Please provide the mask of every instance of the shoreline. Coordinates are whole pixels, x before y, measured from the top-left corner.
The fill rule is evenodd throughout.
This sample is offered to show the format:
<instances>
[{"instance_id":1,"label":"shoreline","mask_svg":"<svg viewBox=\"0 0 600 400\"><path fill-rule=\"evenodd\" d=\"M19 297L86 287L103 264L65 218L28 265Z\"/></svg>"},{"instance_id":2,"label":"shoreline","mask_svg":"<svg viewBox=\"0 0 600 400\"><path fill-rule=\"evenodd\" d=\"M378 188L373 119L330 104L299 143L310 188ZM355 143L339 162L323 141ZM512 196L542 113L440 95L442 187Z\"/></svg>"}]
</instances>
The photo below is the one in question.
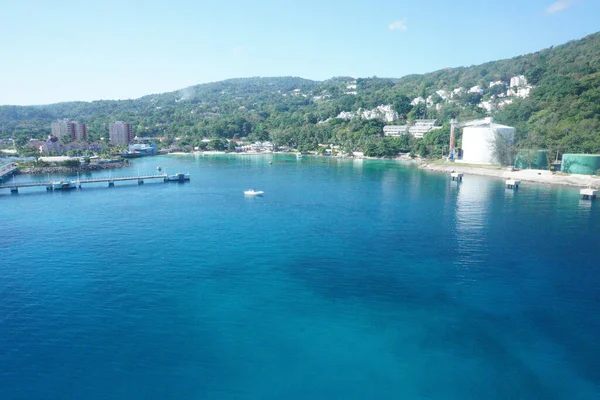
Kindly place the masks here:
<instances>
[{"instance_id":1,"label":"shoreline","mask_svg":"<svg viewBox=\"0 0 600 400\"><path fill-rule=\"evenodd\" d=\"M418 168L427 171L448 174L452 172L459 172L468 175L474 175L502 179L515 179L527 182L576 187L586 187L590 186L600 190L600 176L589 175L567 174L545 170L535 170L531 169L515 170L493 166L480 166L468 164L454 163L437 164L430 161L417 158L411 158L404 156L391 158L385 157L352 156L348 155L340 156L327 156L311 154L309 156L328 158L347 159L352 159L385 160L418 164ZM209 151L205 152L178 152L168 153L168 155L242 155L263 156L277 154L284 154L293 155L296 153L290 152L271 152L267 153L243 152L232 153L216 151Z\"/></svg>"},{"instance_id":2,"label":"shoreline","mask_svg":"<svg viewBox=\"0 0 600 400\"><path fill-rule=\"evenodd\" d=\"M459 173L505 179L516 179L525 182L530 182L554 185L559 185L577 187L587 187L600 188L600 176L587 175L567 174L545 170L513 170L497 167L480 167L469 165L461 165L460 163L444 164L431 164L424 161L418 168L427 171L442 173L461 172Z\"/></svg>"},{"instance_id":3,"label":"shoreline","mask_svg":"<svg viewBox=\"0 0 600 400\"><path fill-rule=\"evenodd\" d=\"M214 151L196 151L194 152L174 152L168 153L165 155L227 155L262 156L275 155L273 154L295 156L296 152L285 152L281 151L271 152L236 152ZM404 156L392 157L394 158L386 157L376 157L352 155L335 155L331 156L316 154L312 154L304 154L304 156L309 157L335 158L338 159L350 159L359 160L363 159L378 160L401 161L417 163L421 163L421 160L417 158L412 158Z\"/></svg>"}]
</instances>

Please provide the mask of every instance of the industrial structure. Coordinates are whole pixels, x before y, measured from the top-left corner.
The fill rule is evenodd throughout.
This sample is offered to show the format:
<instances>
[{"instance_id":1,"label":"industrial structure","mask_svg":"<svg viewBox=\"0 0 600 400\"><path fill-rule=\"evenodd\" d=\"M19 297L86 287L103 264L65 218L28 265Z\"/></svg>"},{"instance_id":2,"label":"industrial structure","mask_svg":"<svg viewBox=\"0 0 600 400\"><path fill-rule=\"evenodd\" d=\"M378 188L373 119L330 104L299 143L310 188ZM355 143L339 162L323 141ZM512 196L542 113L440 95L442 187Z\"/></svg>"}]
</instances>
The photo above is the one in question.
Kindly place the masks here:
<instances>
[{"instance_id":1,"label":"industrial structure","mask_svg":"<svg viewBox=\"0 0 600 400\"><path fill-rule=\"evenodd\" d=\"M463 127L462 136L462 162L476 164L496 164L500 161L495 159L494 150L495 141L499 138L505 139L508 143L512 143L514 138L515 128L493 123L490 117L464 123L458 125ZM451 155L454 148L454 139L453 130L451 127L451 138L450 149ZM451 124L453 128L455 124Z\"/></svg>"}]
</instances>

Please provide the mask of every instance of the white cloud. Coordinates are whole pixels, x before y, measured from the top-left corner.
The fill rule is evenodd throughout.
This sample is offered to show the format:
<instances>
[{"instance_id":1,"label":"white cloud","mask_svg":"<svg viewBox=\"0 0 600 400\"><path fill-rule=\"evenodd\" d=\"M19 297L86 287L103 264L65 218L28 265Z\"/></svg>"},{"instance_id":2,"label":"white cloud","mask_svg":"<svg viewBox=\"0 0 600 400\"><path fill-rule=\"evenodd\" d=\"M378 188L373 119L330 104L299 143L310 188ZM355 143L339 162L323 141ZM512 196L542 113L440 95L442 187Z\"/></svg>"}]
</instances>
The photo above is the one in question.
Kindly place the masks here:
<instances>
[{"instance_id":1,"label":"white cloud","mask_svg":"<svg viewBox=\"0 0 600 400\"><path fill-rule=\"evenodd\" d=\"M556 1L546 8L545 12L549 14L551 14L563 11L569 8L575 4L576 0L558 0Z\"/></svg>"},{"instance_id":2,"label":"white cloud","mask_svg":"<svg viewBox=\"0 0 600 400\"><path fill-rule=\"evenodd\" d=\"M398 20L393 22L388 25L388 30L392 31L396 30L405 31L408 29L406 24L406 20L404 19L400 20Z\"/></svg>"}]
</instances>

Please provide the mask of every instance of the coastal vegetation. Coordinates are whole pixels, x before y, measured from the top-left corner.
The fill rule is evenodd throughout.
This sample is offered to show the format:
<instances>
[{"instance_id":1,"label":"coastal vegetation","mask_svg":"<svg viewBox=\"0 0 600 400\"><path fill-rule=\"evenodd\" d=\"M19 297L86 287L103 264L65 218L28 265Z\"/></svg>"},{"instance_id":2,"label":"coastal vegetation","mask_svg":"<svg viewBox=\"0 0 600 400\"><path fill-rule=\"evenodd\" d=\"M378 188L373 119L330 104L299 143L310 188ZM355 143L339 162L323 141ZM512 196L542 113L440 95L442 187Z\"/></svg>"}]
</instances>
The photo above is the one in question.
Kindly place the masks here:
<instances>
[{"instance_id":1,"label":"coastal vegetation","mask_svg":"<svg viewBox=\"0 0 600 400\"><path fill-rule=\"evenodd\" d=\"M106 140L108 123L117 120L133 123L134 134L141 137L162 137L164 145L175 145L183 149L197 147L201 149L226 150L228 140L245 138L250 141L271 141L277 146L290 146L302 151L317 151L320 144L339 146L342 152L364 151L365 155L387 157L405 152L435 159L448 151L451 118L463 121L491 115L496 122L516 127L515 149L504 149L506 156L517 149L547 149L551 153L600 153L600 32L584 38L531 54L469 67L449 68L426 74L407 76L399 79L374 77L366 78L337 77L322 82L293 77L235 79L199 85L168 93L149 95L135 100L72 102L40 106L0 106L0 137L15 139L15 145L22 149L31 137L40 139L48 135L51 121L62 118L70 118L88 124L88 141ZM398 117L397 124L409 123L420 118L436 119L442 129L431 131L420 140L408 135L396 138L385 138L381 130L386 123L381 117L365 117L363 112L388 104ZM496 81L506 82L517 75L524 75L533 87L529 96L515 100L489 112L481 107L481 102L496 98L506 87L489 85ZM459 94L450 101L444 101L438 92L479 85L481 92ZM430 97L432 104L411 104L416 97Z\"/></svg>"}]
</instances>

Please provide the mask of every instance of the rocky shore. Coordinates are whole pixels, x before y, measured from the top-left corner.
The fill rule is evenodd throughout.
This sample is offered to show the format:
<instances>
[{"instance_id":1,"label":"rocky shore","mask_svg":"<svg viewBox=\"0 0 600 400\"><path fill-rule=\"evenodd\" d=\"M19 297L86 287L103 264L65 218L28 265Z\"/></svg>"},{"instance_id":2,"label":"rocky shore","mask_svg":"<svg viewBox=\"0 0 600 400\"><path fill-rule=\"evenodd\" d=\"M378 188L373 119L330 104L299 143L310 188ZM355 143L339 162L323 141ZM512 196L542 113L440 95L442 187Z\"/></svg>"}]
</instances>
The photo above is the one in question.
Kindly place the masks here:
<instances>
[{"instance_id":1,"label":"rocky shore","mask_svg":"<svg viewBox=\"0 0 600 400\"><path fill-rule=\"evenodd\" d=\"M125 161L106 163L94 163L85 165L81 165L77 167L56 166L40 167L35 167L19 168L19 174L36 174L59 173L71 173L95 171L101 170L122 168L123 167L129 166L129 162L126 159Z\"/></svg>"},{"instance_id":2,"label":"rocky shore","mask_svg":"<svg viewBox=\"0 0 600 400\"><path fill-rule=\"evenodd\" d=\"M459 173L501 178L502 179L515 179L527 182L564 185L580 187L585 187L590 186L596 188L600 188L600 176L586 175L568 174L543 170L516 170L508 168L492 167L480 167L469 165L462 165L459 163L446 163L442 164L430 163L422 163L419 168L429 171L448 173L455 172Z\"/></svg>"}]
</instances>

